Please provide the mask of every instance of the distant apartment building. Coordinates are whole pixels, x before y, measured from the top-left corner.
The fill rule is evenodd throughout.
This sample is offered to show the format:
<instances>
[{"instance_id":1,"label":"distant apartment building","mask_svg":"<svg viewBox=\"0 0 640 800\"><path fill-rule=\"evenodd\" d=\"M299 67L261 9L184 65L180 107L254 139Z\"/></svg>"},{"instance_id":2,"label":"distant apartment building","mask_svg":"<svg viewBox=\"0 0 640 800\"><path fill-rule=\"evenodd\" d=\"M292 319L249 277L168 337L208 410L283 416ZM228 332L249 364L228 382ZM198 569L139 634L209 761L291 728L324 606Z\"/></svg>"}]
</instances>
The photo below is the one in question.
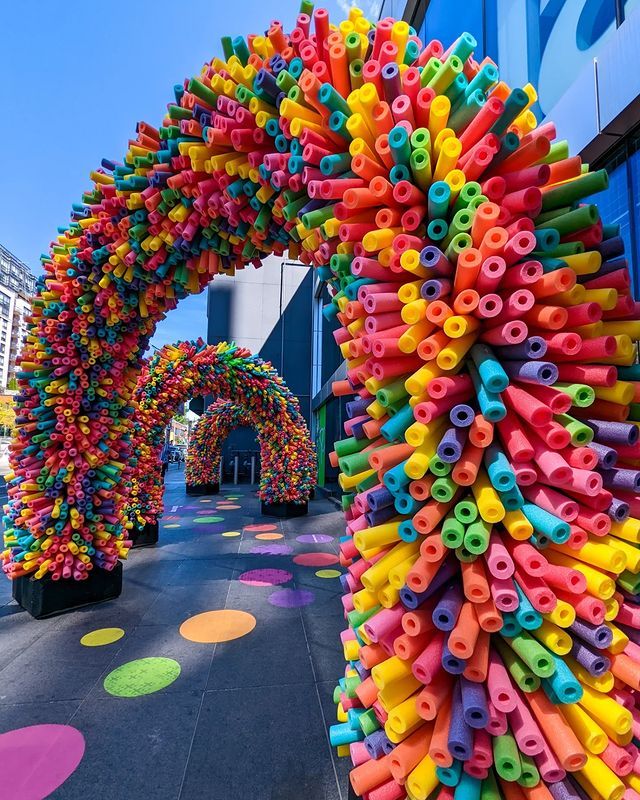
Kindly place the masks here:
<instances>
[{"instance_id":1,"label":"distant apartment building","mask_svg":"<svg viewBox=\"0 0 640 800\"><path fill-rule=\"evenodd\" d=\"M8 250L0 244L0 389L6 388L15 374L16 364L27 329L26 318L30 312L31 299L35 292L36 280L29 268Z\"/></svg>"}]
</instances>

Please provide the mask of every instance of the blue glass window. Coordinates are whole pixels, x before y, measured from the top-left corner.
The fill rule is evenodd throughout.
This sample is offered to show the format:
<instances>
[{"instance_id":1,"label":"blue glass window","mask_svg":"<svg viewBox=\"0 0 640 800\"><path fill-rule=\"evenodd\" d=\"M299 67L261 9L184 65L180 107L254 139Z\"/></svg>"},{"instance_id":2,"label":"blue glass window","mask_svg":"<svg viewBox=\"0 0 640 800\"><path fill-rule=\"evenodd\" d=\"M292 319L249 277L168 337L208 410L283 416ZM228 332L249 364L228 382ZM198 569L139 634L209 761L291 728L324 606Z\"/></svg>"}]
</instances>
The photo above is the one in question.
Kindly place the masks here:
<instances>
[{"instance_id":1,"label":"blue glass window","mask_svg":"<svg viewBox=\"0 0 640 800\"><path fill-rule=\"evenodd\" d=\"M440 40L446 49L464 32L469 32L477 39L478 45L475 56L478 61L485 57L483 14L484 4L483 0L431 0L427 7L426 13L418 34L424 43L434 39Z\"/></svg>"}]
</instances>

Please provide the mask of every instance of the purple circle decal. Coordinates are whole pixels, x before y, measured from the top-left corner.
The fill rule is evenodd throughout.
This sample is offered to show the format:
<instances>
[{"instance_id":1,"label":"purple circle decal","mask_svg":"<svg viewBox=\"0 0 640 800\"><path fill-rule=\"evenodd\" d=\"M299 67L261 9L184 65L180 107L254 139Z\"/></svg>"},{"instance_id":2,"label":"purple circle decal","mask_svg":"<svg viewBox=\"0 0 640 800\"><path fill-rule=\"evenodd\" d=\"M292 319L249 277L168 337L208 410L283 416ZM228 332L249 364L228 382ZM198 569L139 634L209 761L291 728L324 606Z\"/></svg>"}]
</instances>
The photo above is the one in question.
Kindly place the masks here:
<instances>
[{"instance_id":1,"label":"purple circle decal","mask_svg":"<svg viewBox=\"0 0 640 800\"><path fill-rule=\"evenodd\" d=\"M288 555L293 552L293 548L290 545L274 543L275 544L255 545L248 551L252 554L267 555Z\"/></svg>"},{"instance_id":2,"label":"purple circle decal","mask_svg":"<svg viewBox=\"0 0 640 800\"><path fill-rule=\"evenodd\" d=\"M280 585L292 579L292 573L285 570L277 569L255 569L244 572L240 575L238 580L246 585L262 587Z\"/></svg>"},{"instance_id":3,"label":"purple circle decal","mask_svg":"<svg viewBox=\"0 0 640 800\"><path fill-rule=\"evenodd\" d=\"M268 599L272 605L284 608L297 608L309 605L314 601L315 597L314 592L307 590L286 588L277 591L271 594Z\"/></svg>"},{"instance_id":4,"label":"purple circle decal","mask_svg":"<svg viewBox=\"0 0 640 800\"><path fill-rule=\"evenodd\" d=\"M64 783L80 764L85 750L85 741L81 732L72 726L56 724L39 724L12 730L0 735L0 763L4 764L2 797L12 800L39 800L48 796Z\"/></svg>"},{"instance_id":5,"label":"purple circle decal","mask_svg":"<svg viewBox=\"0 0 640 800\"><path fill-rule=\"evenodd\" d=\"M315 543L319 544L332 542L334 539L334 537L329 535L323 534L304 534L297 537L296 538L298 542L305 543L313 544Z\"/></svg>"}]
</instances>

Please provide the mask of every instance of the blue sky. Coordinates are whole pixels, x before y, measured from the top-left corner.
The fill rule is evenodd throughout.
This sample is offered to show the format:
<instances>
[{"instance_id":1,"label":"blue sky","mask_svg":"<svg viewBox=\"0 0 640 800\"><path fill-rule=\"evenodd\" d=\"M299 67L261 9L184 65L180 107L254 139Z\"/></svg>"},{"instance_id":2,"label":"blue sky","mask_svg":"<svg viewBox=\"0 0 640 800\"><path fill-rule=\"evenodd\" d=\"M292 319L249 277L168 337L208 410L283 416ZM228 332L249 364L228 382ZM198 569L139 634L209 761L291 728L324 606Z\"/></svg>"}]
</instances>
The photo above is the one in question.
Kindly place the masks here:
<instances>
[{"instance_id":1,"label":"blue sky","mask_svg":"<svg viewBox=\"0 0 640 800\"><path fill-rule=\"evenodd\" d=\"M39 274L39 256L67 220L70 207L90 185L88 176L104 156L120 160L140 119L157 126L172 95L172 86L197 73L204 61L221 54L220 36L264 31L274 17L282 20L289 31L299 8L298 0L267 3L256 0L186 0L170 3L165 0L112 0L108 2L20 0L4 4L2 18L4 34L0 57L0 102L6 113L4 153L0 173L0 241ZM206 334L206 293L186 300L158 326L154 344ZM333 21L344 19L339 0L317 3L329 9ZM362 1L361 7L367 9L371 3Z\"/></svg>"}]
</instances>

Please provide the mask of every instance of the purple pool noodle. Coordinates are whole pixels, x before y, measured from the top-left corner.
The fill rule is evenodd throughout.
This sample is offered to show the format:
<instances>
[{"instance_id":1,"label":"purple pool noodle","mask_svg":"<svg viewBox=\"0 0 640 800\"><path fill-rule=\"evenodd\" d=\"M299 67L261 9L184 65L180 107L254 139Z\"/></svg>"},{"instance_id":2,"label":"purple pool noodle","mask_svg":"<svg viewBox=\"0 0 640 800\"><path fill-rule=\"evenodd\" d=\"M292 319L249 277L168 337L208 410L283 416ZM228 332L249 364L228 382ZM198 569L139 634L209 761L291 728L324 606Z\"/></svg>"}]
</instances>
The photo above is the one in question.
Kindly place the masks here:
<instances>
[{"instance_id":1,"label":"purple pool noodle","mask_svg":"<svg viewBox=\"0 0 640 800\"><path fill-rule=\"evenodd\" d=\"M365 399L359 398L355 400L345 403L348 416L351 418L365 414L368 406L372 401L369 399Z\"/></svg>"},{"instance_id":2,"label":"purple pool noodle","mask_svg":"<svg viewBox=\"0 0 640 800\"><path fill-rule=\"evenodd\" d=\"M562 781L547 784L547 788L555 800L582 800L582 796L575 791L572 785L566 779Z\"/></svg>"},{"instance_id":3,"label":"purple pool noodle","mask_svg":"<svg viewBox=\"0 0 640 800\"><path fill-rule=\"evenodd\" d=\"M352 663L358 674L362 682L363 681L370 676L370 670L367 670L362 663L358 660Z\"/></svg>"},{"instance_id":4,"label":"purple pool noodle","mask_svg":"<svg viewBox=\"0 0 640 800\"><path fill-rule=\"evenodd\" d=\"M433 623L436 628L442 631L449 631L454 628L464 601L463 593L460 586L456 585L448 588L441 597L434 609L432 616Z\"/></svg>"},{"instance_id":5,"label":"purple pool noodle","mask_svg":"<svg viewBox=\"0 0 640 800\"><path fill-rule=\"evenodd\" d=\"M636 443L640 434L640 430L637 426L628 423L588 418L584 421L594 430L595 438L598 442L609 444L615 444L632 445Z\"/></svg>"},{"instance_id":6,"label":"purple pool noodle","mask_svg":"<svg viewBox=\"0 0 640 800\"><path fill-rule=\"evenodd\" d=\"M484 728L487 724L489 720L489 715L486 697L482 684L470 681L461 675L460 682L462 703L465 722L471 727L477 729Z\"/></svg>"},{"instance_id":7,"label":"purple pool noodle","mask_svg":"<svg viewBox=\"0 0 640 800\"><path fill-rule=\"evenodd\" d=\"M629 491L635 493L640 492L640 471L621 468L613 468L608 470L602 470L603 484L606 489L615 490Z\"/></svg>"},{"instance_id":8,"label":"purple pool noodle","mask_svg":"<svg viewBox=\"0 0 640 800\"><path fill-rule=\"evenodd\" d=\"M381 508L393 505L395 499L393 494L384 486L379 487L371 490L366 497L369 507L373 510L377 510Z\"/></svg>"},{"instance_id":9,"label":"purple pool noodle","mask_svg":"<svg viewBox=\"0 0 640 800\"><path fill-rule=\"evenodd\" d=\"M594 451L598 457L598 466L603 469L611 469L615 464L617 460L617 453L616 449L596 442L592 442L587 446Z\"/></svg>"},{"instance_id":10,"label":"purple pool noodle","mask_svg":"<svg viewBox=\"0 0 640 800\"><path fill-rule=\"evenodd\" d=\"M628 518L630 514L630 508L627 502L614 497L607 513L612 519L618 522L622 522Z\"/></svg>"},{"instance_id":11,"label":"purple pool noodle","mask_svg":"<svg viewBox=\"0 0 640 800\"><path fill-rule=\"evenodd\" d=\"M386 736L385 737L386 741L383 741L383 751L385 755L389 754L395 749L396 745Z\"/></svg>"},{"instance_id":12,"label":"purple pool noodle","mask_svg":"<svg viewBox=\"0 0 640 800\"><path fill-rule=\"evenodd\" d=\"M368 438L364 431L363 426L366 420L362 420L364 421L354 423L352 426L352 435L356 440L360 440Z\"/></svg>"},{"instance_id":13,"label":"purple pool noodle","mask_svg":"<svg viewBox=\"0 0 640 800\"><path fill-rule=\"evenodd\" d=\"M599 653L594 653L586 646L578 640L574 640L571 651L572 657L588 671L592 676L597 677L605 673L610 667L610 660L605 656Z\"/></svg>"},{"instance_id":14,"label":"purple pool noodle","mask_svg":"<svg viewBox=\"0 0 640 800\"><path fill-rule=\"evenodd\" d=\"M402 92L402 88L398 64L394 62L389 62L382 67L381 74L384 92L384 98L390 106Z\"/></svg>"},{"instance_id":15,"label":"purple pool noodle","mask_svg":"<svg viewBox=\"0 0 640 800\"><path fill-rule=\"evenodd\" d=\"M590 796L587 793L580 785L574 777L570 774L566 777L565 781L569 783L577 796L582 800L591 800Z\"/></svg>"},{"instance_id":16,"label":"purple pool noodle","mask_svg":"<svg viewBox=\"0 0 640 800\"><path fill-rule=\"evenodd\" d=\"M375 759L380 758L384 753L383 742L387 737L383 730L377 730L364 738L364 744L370 756Z\"/></svg>"},{"instance_id":17,"label":"purple pool noodle","mask_svg":"<svg viewBox=\"0 0 640 800\"><path fill-rule=\"evenodd\" d=\"M400 590L400 599L404 606L409 610L414 610L420 607L420 605L432 596L454 577L458 571L458 561L454 558L448 557L440 567L438 571L430 583L429 587L423 592L417 593L405 586Z\"/></svg>"},{"instance_id":18,"label":"purple pool noodle","mask_svg":"<svg viewBox=\"0 0 640 800\"><path fill-rule=\"evenodd\" d=\"M466 660L459 658L451 653L446 642L443 646L441 660L443 668L446 672L455 675L461 675L466 667Z\"/></svg>"},{"instance_id":19,"label":"purple pool noodle","mask_svg":"<svg viewBox=\"0 0 640 800\"><path fill-rule=\"evenodd\" d=\"M500 346L493 348L497 356L504 360L542 359L546 353L547 349L547 343L542 337L536 336L531 336L520 344Z\"/></svg>"},{"instance_id":20,"label":"purple pool noodle","mask_svg":"<svg viewBox=\"0 0 640 800\"><path fill-rule=\"evenodd\" d=\"M557 366L549 362L541 361L506 361L502 364L508 376L521 382L539 384L549 386L556 382L558 378L558 370Z\"/></svg>"},{"instance_id":21,"label":"purple pool noodle","mask_svg":"<svg viewBox=\"0 0 640 800\"><path fill-rule=\"evenodd\" d=\"M448 275L453 271L450 263L446 257L438 247L431 245L424 248L420 254L420 261L421 265L428 269L433 269L436 274L444 276Z\"/></svg>"},{"instance_id":22,"label":"purple pool noodle","mask_svg":"<svg viewBox=\"0 0 640 800\"><path fill-rule=\"evenodd\" d=\"M382 508L368 511L365 515L369 527L373 527L377 525L382 524L396 516L397 516L397 512L393 506L387 506Z\"/></svg>"},{"instance_id":23,"label":"purple pool noodle","mask_svg":"<svg viewBox=\"0 0 640 800\"><path fill-rule=\"evenodd\" d=\"M604 240L593 247L596 250L602 255L603 262L616 257L623 255L625 247L623 238L619 236L615 236L608 239Z\"/></svg>"},{"instance_id":24,"label":"purple pool noodle","mask_svg":"<svg viewBox=\"0 0 640 800\"><path fill-rule=\"evenodd\" d=\"M426 300L431 301L435 300L439 298L450 291L451 286L451 282L445 279L431 279L424 282L420 290L421 297Z\"/></svg>"},{"instance_id":25,"label":"purple pool noodle","mask_svg":"<svg viewBox=\"0 0 640 800\"><path fill-rule=\"evenodd\" d=\"M627 272L629 268L628 262L626 258L615 258L602 263L598 272L590 275L578 276L578 283L584 284L588 282L588 280L606 275L610 275L621 270Z\"/></svg>"},{"instance_id":26,"label":"purple pool noodle","mask_svg":"<svg viewBox=\"0 0 640 800\"><path fill-rule=\"evenodd\" d=\"M466 440L466 430L454 427L450 427L446 431L437 447L437 454L445 463L454 463L459 460Z\"/></svg>"},{"instance_id":27,"label":"purple pool noodle","mask_svg":"<svg viewBox=\"0 0 640 800\"><path fill-rule=\"evenodd\" d=\"M462 702L460 684L458 683L454 690L452 701L450 726L448 736L448 750L455 759L466 761L470 759L473 751L473 730L465 723Z\"/></svg>"},{"instance_id":28,"label":"purple pool noodle","mask_svg":"<svg viewBox=\"0 0 640 800\"><path fill-rule=\"evenodd\" d=\"M449 415L452 423L457 427L467 427L471 425L475 418L475 412L473 408L466 404L458 404L452 408Z\"/></svg>"},{"instance_id":29,"label":"purple pool noodle","mask_svg":"<svg viewBox=\"0 0 640 800\"><path fill-rule=\"evenodd\" d=\"M350 593L349 580L349 576L345 573L339 577L343 594Z\"/></svg>"},{"instance_id":30,"label":"purple pool noodle","mask_svg":"<svg viewBox=\"0 0 640 800\"><path fill-rule=\"evenodd\" d=\"M576 619L569 627L569 630L580 638L589 645L598 649L604 649L610 646L613 639L613 633L605 624L595 625L580 619Z\"/></svg>"}]
</instances>

